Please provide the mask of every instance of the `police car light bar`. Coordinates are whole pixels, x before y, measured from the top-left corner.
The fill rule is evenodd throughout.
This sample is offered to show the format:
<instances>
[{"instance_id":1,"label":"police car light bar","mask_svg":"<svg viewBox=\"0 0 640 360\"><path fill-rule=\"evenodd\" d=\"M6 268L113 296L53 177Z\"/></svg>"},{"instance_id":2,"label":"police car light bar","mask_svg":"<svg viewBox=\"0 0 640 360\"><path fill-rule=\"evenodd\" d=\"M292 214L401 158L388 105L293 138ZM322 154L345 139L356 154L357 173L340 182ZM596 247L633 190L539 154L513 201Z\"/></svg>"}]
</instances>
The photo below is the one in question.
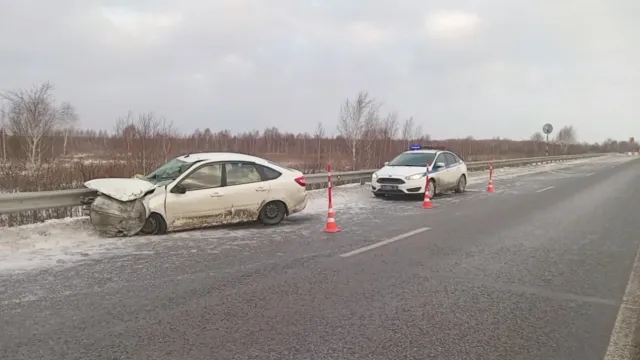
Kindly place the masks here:
<instances>
[{"instance_id":1,"label":"police car light bar","mask_svg":"<svg viewBox=\"0 0 640 360\"><path fill-rule=\"evenodd\" d=\"M446 147L442 146L425 146L419 145L415 144L417 145L410 145L410 150L423 150L421 149L430 150L447 150Z\"/></svg>"}]
</instances>

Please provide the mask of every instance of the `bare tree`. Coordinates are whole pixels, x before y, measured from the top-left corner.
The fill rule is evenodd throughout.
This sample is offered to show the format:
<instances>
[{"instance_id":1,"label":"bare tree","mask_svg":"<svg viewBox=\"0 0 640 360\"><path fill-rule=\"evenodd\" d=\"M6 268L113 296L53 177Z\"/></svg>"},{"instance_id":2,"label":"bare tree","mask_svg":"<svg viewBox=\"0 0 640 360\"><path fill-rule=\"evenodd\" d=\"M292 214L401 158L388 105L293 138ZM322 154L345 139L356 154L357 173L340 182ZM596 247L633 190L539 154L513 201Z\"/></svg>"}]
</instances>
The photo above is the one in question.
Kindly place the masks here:
<instances>
[{"instance_id":1,"label":"bare tree","mask_svg":"<svg viewBox=\"0 0 640 360\"><path fill-rule=\"evenodd\" d=\"M561 146L562 150L565 154L569 146L577 142L577 136L575 130L573 126L565 126L557 133L556 140Z\"/></svg>"},{"instance_id":2,"label":"bare tree","mask_svg":"<svg viewBox=\"0 0 640 360\"><path fill-rule=\"evenodd\" d=\"M377 117L377 113L379 109L380 105L375 99L371 98L367 92L360 92L354 102L348 99L342 104L340 118L338 125L338 132L344 139L346 144L350 150L351 156L351 164L354 169L357 167L356 160L357 153L371 119Z\"/></svg>"},{"instance_id":3,"label":"bare tree","mask_svg":"<svg viewBox=\"0 0 640 360\"><path fill-rule=\"evenodd\" d=\"M49 135L60 128L77 121L75 109L68 103L57 104L52 94L53 86L47 82L28 89L10 91L0 95L8 104L7 118L9 127L14 135L19 137L22 142L22 147L27 156L29 164L34 165L41 161L43 142L44 137Z\"/></svg>"},{"instance_id":4,"label":"bare tree","mask_svg":"<svg viewBox=\"0 0 640 360\"><path fill-rule=\"evenodd\" d=\"M405 143L405 147L408 147L411 140L415 133L415 122L413 117L406 118L402 126L401 136Z\"/></svg>"},{"instance_id":5,"label":"bare tree","mask_svg":"<svg viewBox=\"0 0 640 360\"><path fill-rule=\"evenodd\" d=\"M8 131L6 123L6 111L4 107L4 105L0 111L0 130L1 136L0 140L2 141L2 160L5 164L7 161L7 131Z\"/></svg>"},{"instance_id":6,"label":"bare tree","mask_svg":"<svg viewBox=\"0 0 640 360\"><path fill-rule=\"evenodd\" d=\"M126 116L117 118L116 123L115 130L116 136L122 137L124 144L125 153L127 157L132 157L132 149L134 137L137 130L133 122L133 113L130 109Z\"/></svg>"},{"instance_id":7,"label":"bare tree","mask_svg":"<svg viewBox=\"0 0 640 360\"><path fill-rule=\"evenodd\" d=\"M412 135L412 139L415 140L421 140L424 138L425 134L423 133L423 129L421 125L417 125L414 130Z\"/></svg>"},{"instance_id":8,"label":"bare tree","mask_svg":"<svg viewBox=\"0 0 640 360\"><path fill-rule=\"evenodd\" d=\"M155 150L153 142L153 139L157 138L160 131L161 122L156 117L153 113L152 112L139 114L136 126L136 144L138 149L137 154L137 158L140 167L143 173L146 173L148 168L148 162Z\"/></svg>"},{"instance_id":9,"label":"bare tree","mask_svg":"<svg viewBox=\"0 0 640 360\"><path fill-rule=\"evenodd\" d=\"M321 168L321 162L320 164L322 151L321 147L323 138L324 140L325 133L325 129L322 123L323 122L318 122L314 135L315 141L316 141L317 163L317 168Z\"/></svg>"},{"instance_id":10,"label":"bare tree","mask_svg":"<svg viewBox=\"0 0 640 360\"><path fill-rule=\"evenodd\" d=\"M398 117L397 113L393 112L388 114L382 124L382 136L384 141L382 150L379 154L378 163L382 163L383 159L391 152L394 140L396 138L398 130Z\"/></svg>"},{"instance_id":11,"label":"bare tree","mask_svg":"<svg viewBox=\"0 0 640 360\"><path fill-rule=\"evenodd\" d=\"M178 137L177 131L174 129L172 121L167 121L167 119L163 117L160 123L160 134L162 149L164 157L164 162L168 162L168 157L171 151L172 147L172 139Z\"/></svg>"},{"instance_id":12,"label":"bare tree","mask_svg":"<svg viewBox=\"0 0 640 360\"><path fill-rule=\"evenodd\" d=\"M362 159L365 161L359 165L368 168L372 166L375 158L375 151L377 143L384 137L384 132L383 123L377 111L376 112L370 113L365 120L365 128L363 140L366 140L362 149Z\"/></svg>"},{"instance_id":13,"label":"bare tree","mask_svg":"<svg viewBox=\"0 0 640 360\"><path fill-rule=\"evenodd\" d=\"M69 124L69 126L65 126L63 130L63 153L62 151L63 156L66 156L67 154L69 137L69 133L73 130L73 124Z\"/></svg>"},{"instance_id":14,"label":"bare tree","mask_svg":"<svg viewBox=\"0 0 640 360\"><path fill-rule=\"evenodd\" d=\"M545 138L542 133L538 132L535 132L530 138L531 141L538 142L544 142L545 140Z\"/></svg>"}]
</instances>

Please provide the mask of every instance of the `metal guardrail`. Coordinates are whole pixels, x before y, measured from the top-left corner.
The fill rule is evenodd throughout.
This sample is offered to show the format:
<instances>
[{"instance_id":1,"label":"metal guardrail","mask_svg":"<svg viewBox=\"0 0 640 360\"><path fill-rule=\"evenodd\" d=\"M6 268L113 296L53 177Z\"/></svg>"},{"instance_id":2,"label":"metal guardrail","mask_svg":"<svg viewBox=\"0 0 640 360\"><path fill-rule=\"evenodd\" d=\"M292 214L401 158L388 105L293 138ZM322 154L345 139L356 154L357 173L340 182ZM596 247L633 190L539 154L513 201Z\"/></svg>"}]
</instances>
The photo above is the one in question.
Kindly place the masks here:
<instances>
[{"instance_id":1,"label":"metal guardrail","mask_svg":"<svg viewBox=\"0 0 640 360\"><path fill-rule=\"evenodd\" d=\"M98 195L95 191L85 188L78 189L36 192L25 192L4 194L0 194L0 214L5 214L65 207L81 206L90 203ZM558 162L603 156L608 154L581 154L579 155L568 155L514 159L498 160L493 161L494 168L532 165L542 163ZM358 182L363 182L371 178L372 174L380 169L363 170L332 173L332 180L338 184ZM322 173L305 175L308 189L326 186L327 182L327 173ZM477 161L466 163L469 172L488 169L492 161Z\"/></svg>"}]
</instances>

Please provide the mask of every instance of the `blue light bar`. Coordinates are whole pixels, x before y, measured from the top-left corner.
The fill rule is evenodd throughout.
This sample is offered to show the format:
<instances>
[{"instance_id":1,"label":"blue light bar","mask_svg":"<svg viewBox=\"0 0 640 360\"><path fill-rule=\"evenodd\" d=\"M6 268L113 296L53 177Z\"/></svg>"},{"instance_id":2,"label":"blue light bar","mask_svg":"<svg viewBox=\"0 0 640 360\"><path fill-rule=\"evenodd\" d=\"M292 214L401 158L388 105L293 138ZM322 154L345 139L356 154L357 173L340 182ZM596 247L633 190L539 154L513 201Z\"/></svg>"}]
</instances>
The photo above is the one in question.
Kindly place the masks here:
<instances>
[{"instance_id":1,"label":"blue light bar","mask_svg":"<svg viewBox=\"0 0 640 360\"><path fill-rule=\"evenodd\" d=\"M422 149L422 146L420 145L410 145L410 150L418 150Z\"/></svg>"}]
</instances>

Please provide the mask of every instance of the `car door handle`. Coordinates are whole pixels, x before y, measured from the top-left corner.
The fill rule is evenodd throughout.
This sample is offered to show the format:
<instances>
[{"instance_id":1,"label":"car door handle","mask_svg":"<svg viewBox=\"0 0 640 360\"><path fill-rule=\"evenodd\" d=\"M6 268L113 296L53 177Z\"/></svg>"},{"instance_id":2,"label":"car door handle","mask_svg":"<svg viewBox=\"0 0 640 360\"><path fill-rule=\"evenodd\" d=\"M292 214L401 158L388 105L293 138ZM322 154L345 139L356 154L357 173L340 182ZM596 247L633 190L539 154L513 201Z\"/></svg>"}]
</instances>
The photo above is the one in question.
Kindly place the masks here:
<instances>
[{"instance_id":1,"label":"car door handle","mask_svg":"<svg viewBox=\"0 0 640 360\"><path fill-rule=\"evenodd\" d=\"M221 197L223 196L222 194L218 193L214 193L209 196L213 198Z\"/></svg>"},{"instance_id":2,"label":"car door handle","mask_svg":"<svg viewBox=\"0 0 640 360\"><path fill-rule=\"evenodd\" d=\"M263 192L268 190L268 189L261 187L254 190L257 192Z\"/></svg>"}]
</instances>

